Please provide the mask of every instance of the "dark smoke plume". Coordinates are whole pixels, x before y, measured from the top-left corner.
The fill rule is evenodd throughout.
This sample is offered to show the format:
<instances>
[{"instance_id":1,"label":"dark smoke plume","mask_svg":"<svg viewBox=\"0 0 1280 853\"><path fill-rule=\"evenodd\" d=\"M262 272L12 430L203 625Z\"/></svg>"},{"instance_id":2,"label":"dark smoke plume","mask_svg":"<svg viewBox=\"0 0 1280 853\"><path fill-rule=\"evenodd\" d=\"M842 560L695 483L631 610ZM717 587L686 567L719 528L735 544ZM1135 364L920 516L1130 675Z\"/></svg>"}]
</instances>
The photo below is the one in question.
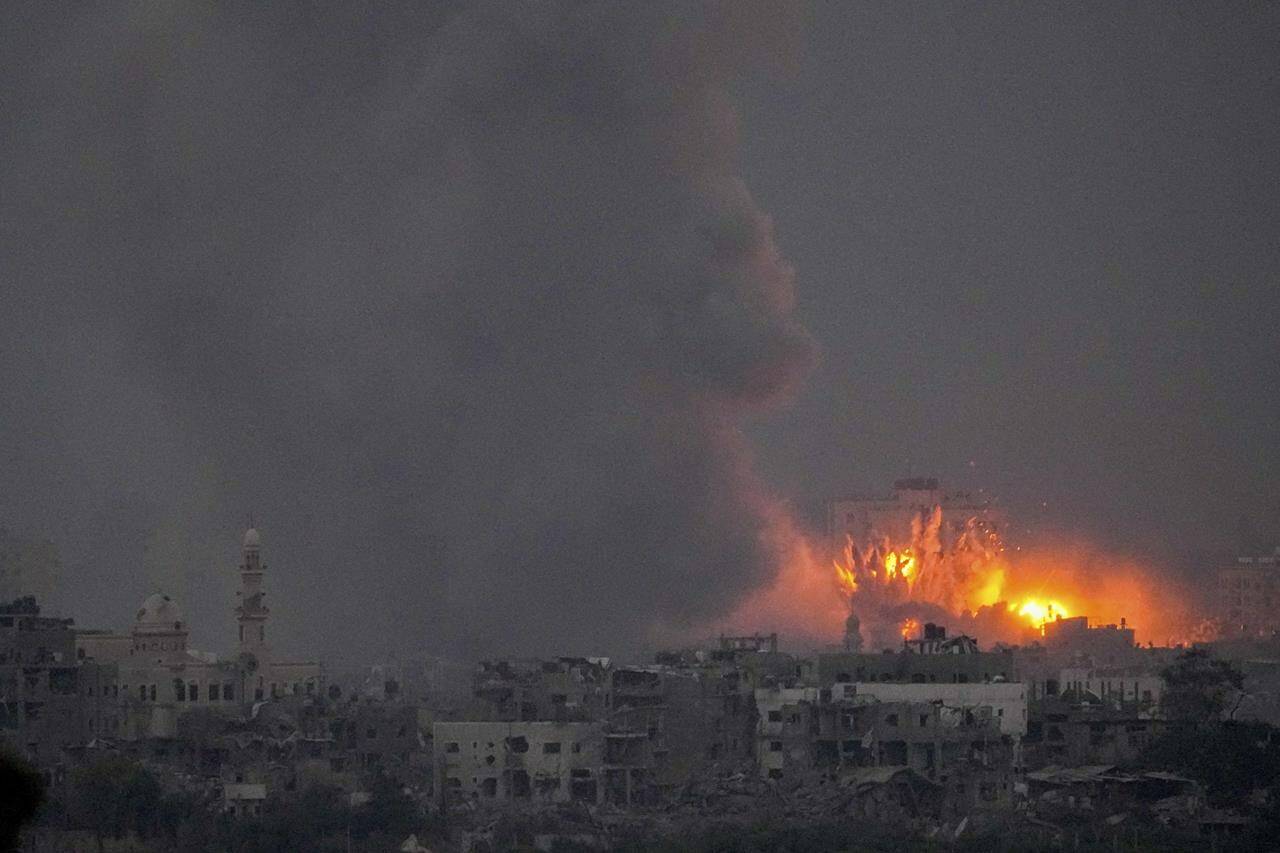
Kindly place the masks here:
<instances>
[{"instance_id":1,"label":"dark smoke plume","mask_svg":"<svg viewBox=\"0 0 1280 853\"><path fill-rule=\"evenodd\" d=\"M721 615L778 569L763 528L774 506L753 471L738 421L793 391L815 357L810 336L791 318L793 275L734 166L737 128L728 88L744 71L787 61L795 24L775 6L655 4L327 5L136 3L95 7L27 6L0 38L4 130L0 406L10 482L0 512L58 539L65 561L64 609L121 627L148 586L166 585L183 598L200 639L215 648L228 636L235 538L248 510L262 521L276 615L293 644L332 654L436 647L474 652L618 649L643 641L653 624L688 625Z\"/></svg>"}]
</instances>

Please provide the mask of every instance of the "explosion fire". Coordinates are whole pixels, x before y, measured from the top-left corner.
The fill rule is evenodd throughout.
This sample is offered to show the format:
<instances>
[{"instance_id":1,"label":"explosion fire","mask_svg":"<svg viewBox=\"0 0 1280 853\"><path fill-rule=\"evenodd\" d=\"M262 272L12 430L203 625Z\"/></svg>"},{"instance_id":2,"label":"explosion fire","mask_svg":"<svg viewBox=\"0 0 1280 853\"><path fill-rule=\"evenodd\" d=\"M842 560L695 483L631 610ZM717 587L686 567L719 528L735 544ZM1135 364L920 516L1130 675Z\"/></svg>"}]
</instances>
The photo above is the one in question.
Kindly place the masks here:
<instances>
[{"instance_id":1,"label":"explosion fire","mask_svg":"<svg viewBox=\"0 0 1280 853\"><path fill-rule=\"evenodd\" d=\"M874 648L887 647L899 637L906 639L916 636L925 620L948 624L989 641L1026 642L1038 638L1047 622L1076 615L1106 616L1119 607L1130 607L1130 616L1146 617L1143 595L1125 595L1106 602L1101 595L1089 595L1071 567L1051 566L1047 572L1029 561L1014 566L997 531L977 516L944 524L942 509L936 506L913 517L909 541L893 542L883 535L861 544L848 536L843 553L833 562L835 582L857 620L862 636L846 638L855 645L863 639ZM1112 572L1105 586L1134 586L1132 575Z\"/></svg>"},{"instance_id":2,"label":"explosion fire","mask_svg":"<svg viewBox=\"0 0 1280 853\"><path fill-rule=\"evenodd\" d=\"M1008 598L1005 590L1009 570L1000 536L975 517L965 521L951 543L943 543L942 510L936 506L927 518L918 514L913 521L911 542L897 547L884 536L861 547L848 536L842 559L833 561L838 585L849 598L854 612L881 612L914 602L933 605L959 615L1002 605L1006 611L1024 619L1028 628L1040 630L1046 622L1072 615L1071 610L1056 599L1039 596ZM899 623L903 638L916 634L920 620L910 616Z\"/></svg>"},{"instance_id":3,"label":"explosion fire","mask_svg":"<svg viewBox=\"0 0 1280 853\"><path fill-rule=\"evenodd\" d=\"M1135 629L1137 641L1169 644L1204 638L1186 598L1168 576L1130 558L1077 541L1039 541L1008 551L997 528L979 514L920 504L896 517L897 539L875 533L860 542L849 536L835 554L817 538L801 531L785 513L776 513L764 535L779 557L781 568L772 585L757 590L710 630L769 629L812 643L829 644L845 633L845 645L877 650L900 647L904 639L916 638L924 624L930 621L979 639L984 648L996 643L1025 644L1042 639L1044 625L1059 618L1087 616L1092 624L1119 623L1123 618Z\"/></svg>"}]
</instances>

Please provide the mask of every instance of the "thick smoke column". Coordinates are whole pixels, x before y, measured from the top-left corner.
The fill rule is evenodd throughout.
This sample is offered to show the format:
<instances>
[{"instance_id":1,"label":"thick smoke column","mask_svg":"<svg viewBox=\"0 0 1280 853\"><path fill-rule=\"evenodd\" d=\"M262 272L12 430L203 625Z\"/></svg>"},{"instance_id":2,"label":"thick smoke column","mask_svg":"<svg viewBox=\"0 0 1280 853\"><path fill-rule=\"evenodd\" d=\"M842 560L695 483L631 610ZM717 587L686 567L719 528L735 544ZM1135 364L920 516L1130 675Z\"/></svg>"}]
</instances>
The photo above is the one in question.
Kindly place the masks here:
<instances>
[{"instance_id":1,"label":"thick smoke column","mask_svg":"<svg viewBox=\"0 0 1280 853\"><path fill-rule=\"evenodd\" d=\"M63 545L84 589L121 590L92 619L130 611L141 544L159 528L191 550L185 588L208 593L189 610L222 620L230 583L219 538L251 508L264 520L285 631L338 650L407 649L463 637L471 650L617 647L641 640L654 624L689 625L720 614L776 572L777 551L765 528L778 511L755 477L737 422L745 413L786 396L812 363L813 343L791 316L793 275L733 164L737 128L726 88L744 70L786 58L778 11L742 5L543 4L358 11L174 4L93 8L61 21L41 5L3 37L7 156L2 175L6 301L0 379L15 489L0 511L39 524L56 506L62 540L93 539L92 547Z\"/></svg>"}]
</instances>

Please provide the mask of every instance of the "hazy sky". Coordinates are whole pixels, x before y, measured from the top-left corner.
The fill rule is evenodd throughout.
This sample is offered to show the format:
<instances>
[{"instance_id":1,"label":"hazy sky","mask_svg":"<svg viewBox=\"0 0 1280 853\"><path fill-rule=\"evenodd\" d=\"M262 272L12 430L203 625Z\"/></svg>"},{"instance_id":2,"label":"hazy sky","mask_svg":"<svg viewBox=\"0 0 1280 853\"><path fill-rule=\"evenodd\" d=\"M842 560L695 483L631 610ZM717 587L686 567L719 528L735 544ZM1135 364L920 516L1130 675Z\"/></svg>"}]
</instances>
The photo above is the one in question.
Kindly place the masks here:
<instances>
[{"instance_id":1,"label":"hazy sky","mask_svg":"<svg viewBox=\"0 0 1280 853\"><path fill-rule=\"evenodd\" d=\"M907 470L994 491L1026 519L1157 552L1232 546L1241 513L1280 538L1280 7L1275 4L832 4L813 10L796 74L753 86L743 109L744 175L777 224L780 244L799 272L799 315L823 346L822 364L796 405L762 431L761 460L771 480L798 494L874 487Z\"/></svg>"},{"instance_id":2,"label":"hazy sky","mask_svg":"<svg viewBox=\"0 0 1280 853\"><path fill-rule=\"evenodd\" d=\"M778 554L762 532L783 505L807 506L834 492L881 492L907 472L993 493L1026 525L1162 559L1234 545L1241 514L1265 531L1280 528L1280 6L1273 4L859 4L706 6L409 4L326 10L307 4L130 3L98 8L37 4L13 12L0 39L0 523L54 538L65 560L61 609L84 624L126 627L142 597L159 586L179 597L202 647L230 646L238 538L248 512L260 520L279 644L335 657L412 651L584 651L643 642L653 621L688 626L721 614L775 571Z\"/></svg>"}]
</instances>

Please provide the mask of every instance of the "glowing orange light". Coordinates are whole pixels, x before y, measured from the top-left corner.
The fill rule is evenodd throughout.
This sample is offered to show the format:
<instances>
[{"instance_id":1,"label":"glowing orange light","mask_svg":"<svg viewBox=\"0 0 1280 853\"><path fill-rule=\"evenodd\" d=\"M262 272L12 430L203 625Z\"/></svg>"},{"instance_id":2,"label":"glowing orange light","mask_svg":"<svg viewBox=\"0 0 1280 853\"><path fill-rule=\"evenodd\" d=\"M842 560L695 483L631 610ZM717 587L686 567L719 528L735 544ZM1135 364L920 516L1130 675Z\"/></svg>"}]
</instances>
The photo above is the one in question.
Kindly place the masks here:
<instances>
[{"instance_id":1,"label":"glowing orange light","mask_svg":"<svg viewBox=\"0 0 1280 853\"><path fill-rule=\"evenodd\" d=\"M1035 599L1026 599L1019 605L1012 603L1008 604L1008 609L1028 619L1034 627L1041 628L1045 624L1058 618L1063 618L1069 615L1067 609L1056 601L1042 601Z\"/></svg>"}]
</instances>

